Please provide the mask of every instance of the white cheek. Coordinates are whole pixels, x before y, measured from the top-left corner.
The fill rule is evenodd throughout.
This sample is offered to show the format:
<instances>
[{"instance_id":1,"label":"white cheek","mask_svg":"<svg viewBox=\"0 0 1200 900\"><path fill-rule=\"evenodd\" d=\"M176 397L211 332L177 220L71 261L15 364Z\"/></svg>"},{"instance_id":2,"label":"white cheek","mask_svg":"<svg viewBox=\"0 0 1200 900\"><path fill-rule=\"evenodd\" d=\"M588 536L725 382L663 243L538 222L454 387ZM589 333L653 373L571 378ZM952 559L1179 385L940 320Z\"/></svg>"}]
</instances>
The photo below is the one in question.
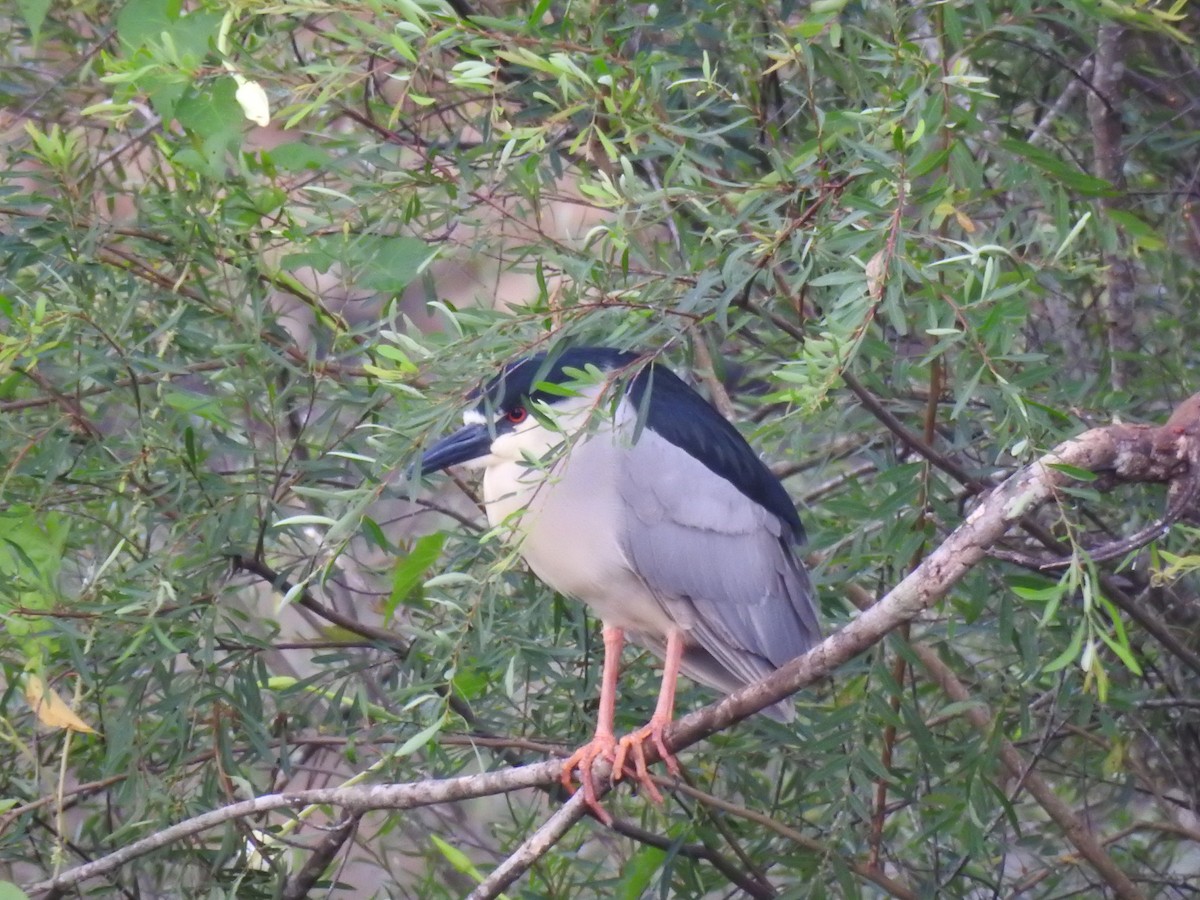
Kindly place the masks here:
<instances>
[{"instance_id":1,"label":"white cheek","mask_svg":"<svg viewBox=\"0 0 1200 900\"><path fill-rule=\"evenodd\" d=\"M510 432L497 437L492 445L491 459L510 462L531 459L541 459L552 449L561 445L564 440L563 432L547 429L535 420L531 420Z\"/></svg>"},{"instance_id":2,"label":"white cheek","mask_svg":"<svg viewBox=\"0 0 1200 900\"><path fill-rule=\"evenodd\" d=\"M496 435L492 443L490 454L472 462L472 468L488 468L505 464L520 463L522 470L522 481L532 477L529 470L538 468L529 464L529 460L543 460L549 464L589 425L599 432L611 431L614 424L608 411L600 401L601 387L583 389L577 397L559 399L554 404L539 404L539 417L530 416L523 422L505 433ZM477 409L467 409L462 416L466 425L486 425L489 419ZM617 423L622 425L633 419L630 404L622 402L618 407ZM553 427L547 427L541 420L542 415L553 422Z\"/></svg>"}]
</instances>

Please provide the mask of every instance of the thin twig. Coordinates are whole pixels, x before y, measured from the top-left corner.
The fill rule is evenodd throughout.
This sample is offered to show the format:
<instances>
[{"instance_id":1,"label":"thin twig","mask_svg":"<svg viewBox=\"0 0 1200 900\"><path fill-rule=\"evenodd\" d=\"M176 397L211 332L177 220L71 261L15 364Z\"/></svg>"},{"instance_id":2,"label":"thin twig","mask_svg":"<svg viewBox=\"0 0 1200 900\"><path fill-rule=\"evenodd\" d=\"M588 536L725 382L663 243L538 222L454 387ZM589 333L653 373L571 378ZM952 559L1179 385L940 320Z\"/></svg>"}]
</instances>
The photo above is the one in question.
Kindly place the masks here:
<instances>
[{"instance_id":1,"label":"thin twig","mask_svg":"<svg viewBox=\"0 0 1200 900\"><path fill-rule=\"evenodd\" d=\"M1031 132L1026 140L1028 144L1035 146L1043 141L1049 133L1050 126L1062 115L1078 93L1087 85L1092 73L1093 60L1089 58L1078 68L1078 75L1071 78L1060 95Z\"/></svg>"},{"instance_id":2,"label":"thin twig","mask_svg":"<svg viewBox=\"0 0 1200 900\"><path fill-rule=\"evenodd\" d=\"M812 853L814 857L825 858L836 857L840 863L864 879L871 882L892 896L905 900L915 900L919 895L884 874L881 870L846 856L835 849L802 833L760 812L741 806L692 786L672 781L668 783L677 790L698 800L704 804L760 825Z\"/></svg>"},{"instance_id":3,"label":"thin twig","mask_svg":"<svg viewBox=\"0 0 1200 900\"><path fill-rule=\"evenodd\" d=\"M1129 877L1113 860L1089 828L1054 791L1044 779L1026 764L1020 752L1005 737L997 740L997 755L1012 776L1021 783L1047 814L1061 829L1080 854L1104 879L1119 897L1135 900L1143 895ZM951 700L965 705L964 714L976 729L988 740L996 740L994 719L986 705L973 695L949 667L943 663L934 650L926 645L911 644L912 649L924 667Z\"/></svg>"},{"instance_id":4,"label":"thin twig","mask_svg":"<svg viewBox=\"0 0 1200 900\"><path fill-rule=\"evenodd\" d=\"M587 813L584 791L578 791L520 846L487 876L468 896L468 900L491 900L496 897L549 851Z\"/></svg>"},{"instance_id":5,"label":"thin twig","mask_svg":"<svg viewBox=\"0 0 1200 900\"><path fill-rule=\"evenodd\" d=\"M711 355L704 337L703 331L698 331L692 344L697 364L697 373L707 388L713 405L726 419L733 419L735 412L732 402L727 391L717 376Z\"/></svg>"},{"instance_id":6,"label":"thin twig","mask_svg":"<svg viewBox=\"0 0 1200 900\"><path fill-rule=\"evenodd\" d=\"M287 881L280 895L283 900L304 900L341 849L354 833L361 818L361 814L350 814L331 827L300 870Z\"/></svg>"}]
</instances>

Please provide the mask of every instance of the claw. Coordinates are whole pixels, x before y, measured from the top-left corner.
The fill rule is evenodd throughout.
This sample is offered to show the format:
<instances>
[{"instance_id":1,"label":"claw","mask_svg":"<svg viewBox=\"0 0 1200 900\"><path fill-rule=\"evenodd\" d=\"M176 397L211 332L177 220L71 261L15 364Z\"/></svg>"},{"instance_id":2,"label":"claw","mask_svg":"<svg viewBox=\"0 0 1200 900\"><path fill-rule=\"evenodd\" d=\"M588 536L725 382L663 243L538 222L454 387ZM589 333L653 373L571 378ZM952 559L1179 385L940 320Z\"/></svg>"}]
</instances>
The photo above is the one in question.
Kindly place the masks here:
<instances>
[{"instance_id":1,"label":"claw","mask_svg":"<svg viewBox=\"0 0 1200 900\"><path fill-rule=\"evenodd\" d=\"M664 664L664 674L656 709L650 720L646 725L623 737L618 744L613 762L613 781L620 780L625 771L625 759L632 753L635 777L646 793L654 802L662 804L662 796L649 776L644 747L645 741L651 740L660 757L674 776L681 779L682 774L678 761L665 745L664 735L673 718L675 686L684 649L684 637L681 631L673 631L668 635Z\"/></svg>"},{"instance_id":2,"label":"claw","mask_svg":"<svg viewBox=\"0 0 1200 900\"><path fill-rule=\"evenodd\" d=\"M649 774L644 745L647 740L651 740L660 757L666 764L670 772L677 778L683 777L678 761L665 745L664 732L669 720L664 721L655 716L648 724L621 738L617 745L613 761L612 779L614 783L622 778L626 772L626 759L632 754L635 778L647 795L657 804L663 804L663 798Z\"/></svg>"},{"instance_id":3,"label":"claw","mask_svg":"<svg viewBox=\"0 0 1200 900\"><path fill-rule=\"evenodd\" d=\"M665 744L664 735L673 718L675 686L684 650L684 633L676 629L667 635L663 681L655 711L648 724L616 741L613 730L618 661L623 640L622 629L606 625L603 629L605 651L597 728L592 740L578 749L564 763L560 781L566 790L573 791L573 773L577 768L586 806L605 825L612 826L612 818L599 802L599 796L592 772L596 759L603 758L612 762L611 784L615 785L626 773L626 760L631 759L633 767L630 773L649 797L657 804L663 804L663 797L650 777L644 745L649 740L672 774L678 778L683 777L678 761Z\"/></svg>"},{"instance_id":4,"label":"claw","mask_svg":"<svg viewBox=\"0 0 1200 900\"><path fill-rule=\"evenodd\" d=\"M561 775L561 782L567 791L573 792L574 788L573 777L574 769L579 768L579 783L583 790L585 804L598 819L606 825L612 826L612 817L600 804L593 774L594 763L599 757L612 761L615 757L617 745L614 735L610 733L597 733L590 742L577 749L564 763Z\"/></svg>"}]
</instances>

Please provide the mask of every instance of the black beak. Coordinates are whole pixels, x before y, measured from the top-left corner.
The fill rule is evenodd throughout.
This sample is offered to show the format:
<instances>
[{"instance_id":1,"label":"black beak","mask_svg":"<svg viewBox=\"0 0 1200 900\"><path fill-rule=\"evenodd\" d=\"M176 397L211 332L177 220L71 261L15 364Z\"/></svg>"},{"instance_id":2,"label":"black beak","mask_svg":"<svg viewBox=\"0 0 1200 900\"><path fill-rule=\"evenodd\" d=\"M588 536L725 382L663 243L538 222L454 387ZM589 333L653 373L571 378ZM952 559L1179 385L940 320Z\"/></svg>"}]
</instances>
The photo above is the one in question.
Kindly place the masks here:
<instances>
[{"instance_id":1,"label":"black beak","mask_svg":"<svg viewBox=\"0 0 1200 900\"><path fill-rule=\"evenodd\" d=\"M439 470L484 456L489 453L492 441L492 436L487 426L482 424L473 424L466 426L436 442L424 455L421 462L421 474L426 475Z\"/></svg>"}]
</instances>

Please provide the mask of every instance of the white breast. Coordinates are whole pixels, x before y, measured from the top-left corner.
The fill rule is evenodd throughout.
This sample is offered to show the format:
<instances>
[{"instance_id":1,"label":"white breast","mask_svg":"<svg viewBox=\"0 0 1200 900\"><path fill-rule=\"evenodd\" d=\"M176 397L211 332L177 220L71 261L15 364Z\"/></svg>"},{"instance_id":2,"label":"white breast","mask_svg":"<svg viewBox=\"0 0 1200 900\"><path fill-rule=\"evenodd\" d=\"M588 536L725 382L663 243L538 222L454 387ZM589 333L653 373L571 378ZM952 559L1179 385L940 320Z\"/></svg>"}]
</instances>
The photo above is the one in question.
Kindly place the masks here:
<instances>
[{"instance_id":1,"label":"white breast","mask_svg":"<svg viewBox=\"0 0 1200 900\"><path fill-rule=\"evenodd\" d=\"M532 571L553 589L587 603L606 624L653 635L665 635L673 624L632 568L622 547L626 531L626 512L617 486L621 454L627 454L632 412L618 416L618 427L606 422L590 434L567 435L551 432L539 425L533 427L551 437L557 448L549 450L552 463L542 469L513 454L493 455L483 477L483 497L490 524L505 527ZM523 443L528 444L535 440L530 428ZM564 439L570 442L569 453L561 450Z\"/></svg>"}]
</instances>

